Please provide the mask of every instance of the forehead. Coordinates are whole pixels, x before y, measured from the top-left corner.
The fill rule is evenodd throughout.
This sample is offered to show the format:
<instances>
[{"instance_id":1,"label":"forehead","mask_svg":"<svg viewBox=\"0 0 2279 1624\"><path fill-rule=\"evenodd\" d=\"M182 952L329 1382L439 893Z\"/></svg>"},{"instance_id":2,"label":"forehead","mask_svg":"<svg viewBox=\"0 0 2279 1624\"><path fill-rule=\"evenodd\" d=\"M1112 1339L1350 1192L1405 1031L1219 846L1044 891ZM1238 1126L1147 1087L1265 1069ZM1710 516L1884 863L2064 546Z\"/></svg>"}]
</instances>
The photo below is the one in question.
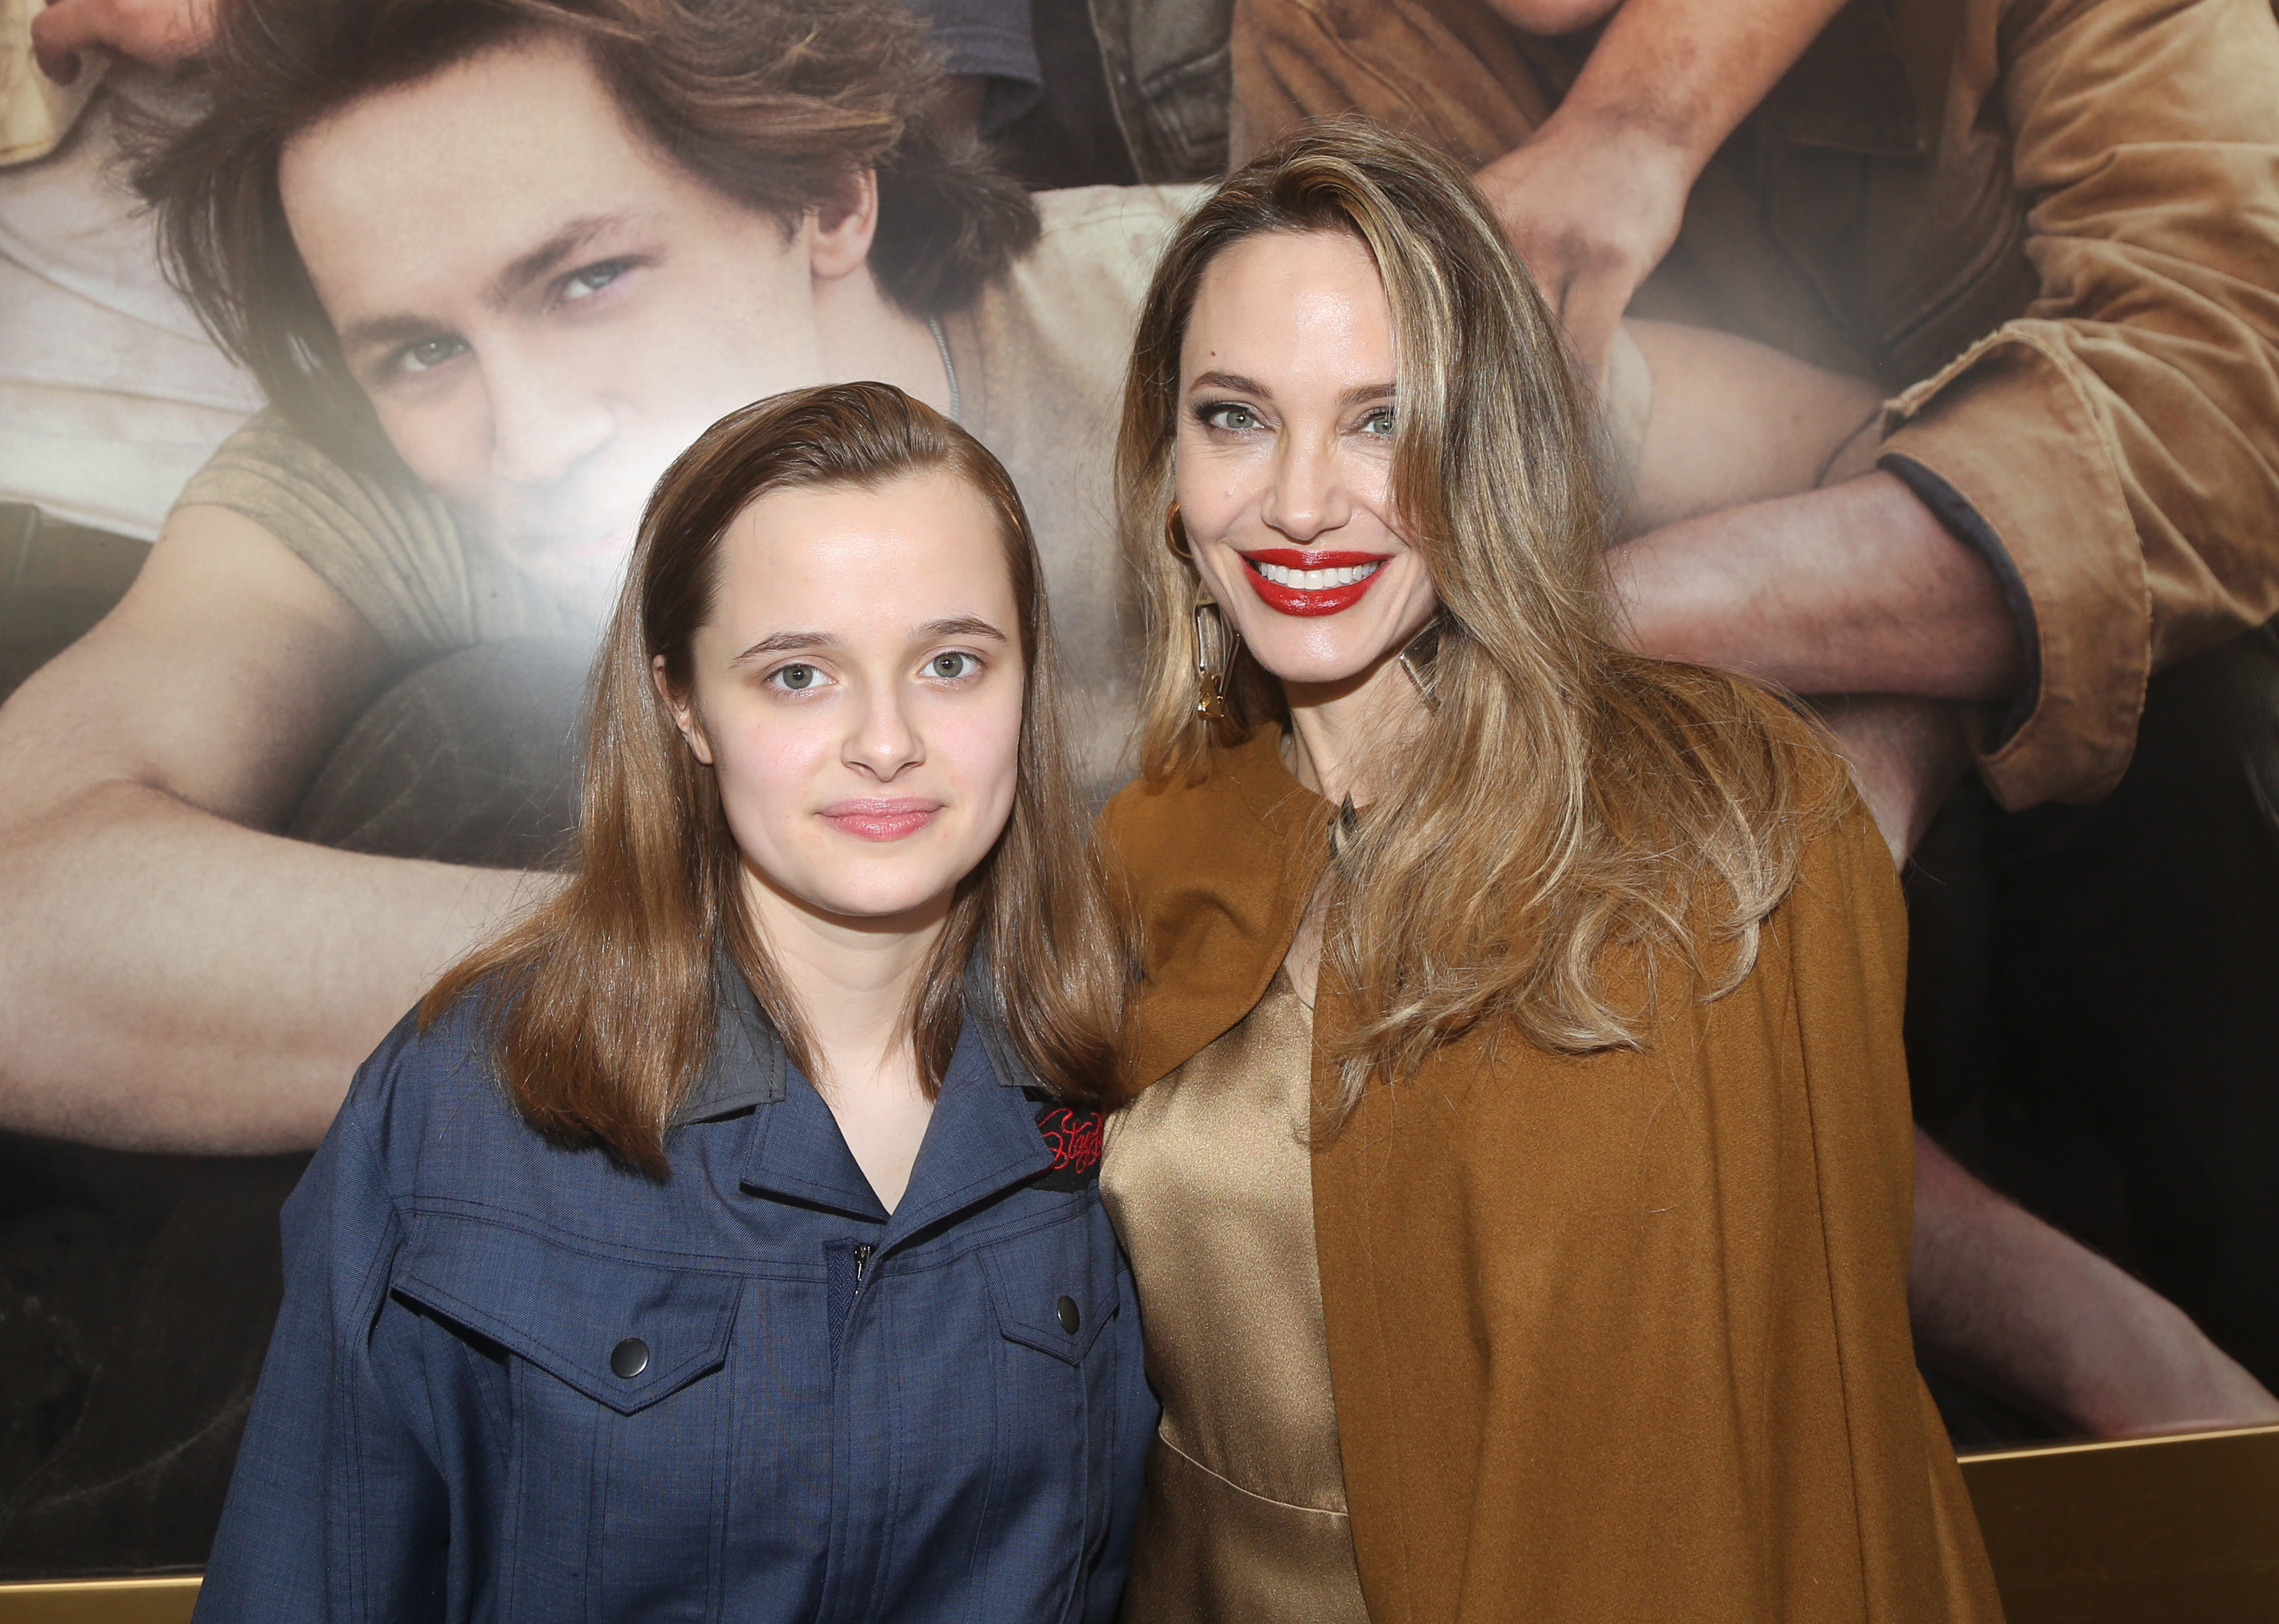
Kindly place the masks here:
<instances>
[{"instance_id":1,"label":"forehead","mask_svg":"<svg viewBox=\"0 0 2279 1624\"><path fill-rule=\"evenodd\" d=\"M770 491L743 508L723 537L713 620L734 635L795 624L848 637L897 637L924 622L960 616L984 617L1012 635L1017 608L1006 548L995 507L968 481L946 469L898 476L874 489L839 486Z\"/></svg>"},{"instance_id":2,"label":"forehead","mask_svg":"<svg viewBox=\"0 0 2279 1624\"><path fill-rule=\"evenodd\" d=\"M1393 354L1390 309L1374 260L1360 240L1344 232L1271 233L1243 239L1220 252L1201 272L1183 344L1183 372L1225 370L1258 377L1334 372L1341 387L1354 372L1374 369L1385 379L1392 376Z\"/></svg>"},{"instance_id":3,"label":"forehead","mask_svg":"<svg viewBox=\"0 0 2279 1624\"><path fill-rule=\"evenodd\" d=\"M329 307L338 295L387 289L389 303L411 303L464 293L572 220L618 215L713 214L748 219L751 215L663 157L628 124L581 48L563 36L541 34L495 46L420 80L361 97L295 135L280 153L279 188L296 246Z\"/></svg>"}]
</instances>

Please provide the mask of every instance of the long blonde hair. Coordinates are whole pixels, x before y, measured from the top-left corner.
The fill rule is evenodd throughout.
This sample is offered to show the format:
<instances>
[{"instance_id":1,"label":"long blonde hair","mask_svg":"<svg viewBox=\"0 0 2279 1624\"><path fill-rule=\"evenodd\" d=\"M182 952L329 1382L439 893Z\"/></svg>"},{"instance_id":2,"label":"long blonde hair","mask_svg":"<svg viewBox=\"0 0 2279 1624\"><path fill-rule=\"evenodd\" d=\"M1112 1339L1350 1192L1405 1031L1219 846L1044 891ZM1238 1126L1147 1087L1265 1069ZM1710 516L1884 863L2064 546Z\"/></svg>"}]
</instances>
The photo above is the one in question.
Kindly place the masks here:
<instances>
[{"instance_id":1,"label":"long blonde hair","mask_svg":"<svg viewBox=\"0 0 2279 1624\"><path fill-rule=\"evenodd\" d=\"M1393 502L1404 538L1423 556L1445 611L1429 673L1435 702L1332 865L1325 957L1353 997L1353 1036L1340 1058L1347 1109L1374 1076L1394 1082L1489 1017L1506 1018L1543 1048L1576 1053L1643 1043L1649 1009L1614 991L1618 961L1646 972L1676 957L1714 999L1736 986L1754 963L1760 925L1793 885L1808 821L1826 815L1832 775L1808 766L1822 747L1807 723L1762 691L1723 671L1643 658L1623 648L1601 579L1609 505L1591 414L1553 318L1465 174L1436 150L1354 118L1303 127L1230 177L1186 219L1167 248L1142 308L1116 450L1124 543L1140 581L1148 633L1140 728L1141 770L1153 782L1206 776L1211 755L1288 716L1278 684L1246 655L1232 674L1226 716L1206 723L1194 708L1199 577L1166 535L1184 335L1205 270L1231 244L1268 233L1339 232L1360 240L1374 257L1390 304L1397 367Z\"/></svg>"},{"instance_id":2,"label":"long blonde hair","mask_svg":"<svg viewBox=\"0 0 2279 1624\"><path fill-rule=\"evenodd\" d=\"M1054 650L1038 553L1021 502L1001 464L967 432L889 384L860 381L782 394L736 411L708 429L664 474L645 510L624 589L593 670L573 877L556 898L480 947L444 976L422 1003L423 1024L469 995L482 1000L499 1080L526 1122L561 1144L600 1145L620 1162L664 1177L665 1135L711 1050L717 1007L717 958L723 954L745 979L800 1069L818 1076L805 1021L742 897L741 857L725 820L714 770L694 759L650 676L660 657L670 686L686 693L693 678L691 641L713 614L721 543L736 516L767 492L799 488L875 488L911 473L946 471L978 490L995 514L1017 608L1026 677L1015 801L1005 829L980 865L963 880L906 1017L923 1087L932 1098L948 1069L966 1011L968 959L986 946L985 992L1017 1054L1041 1082L1074 1099L1101 1099L1114 1092L1124 971L1105 887L1088 850L1056 699Z\"/></svg>"}]
</instances>

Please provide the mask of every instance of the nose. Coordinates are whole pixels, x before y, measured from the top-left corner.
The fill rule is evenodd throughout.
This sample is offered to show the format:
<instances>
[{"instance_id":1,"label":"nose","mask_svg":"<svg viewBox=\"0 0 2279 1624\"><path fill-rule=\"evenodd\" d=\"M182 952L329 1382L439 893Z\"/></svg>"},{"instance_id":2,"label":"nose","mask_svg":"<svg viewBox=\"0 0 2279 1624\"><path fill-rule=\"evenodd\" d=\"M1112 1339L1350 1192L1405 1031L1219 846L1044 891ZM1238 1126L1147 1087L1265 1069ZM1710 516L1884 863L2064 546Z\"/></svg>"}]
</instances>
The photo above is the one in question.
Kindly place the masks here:
<instances>
[{"instance_id":1,"label":"nose","mask_svg":"<svg viewBox=\"0 0 2279 1624\"><path fill-rule=\"evenodd\" d=\"M901 683L869 684L855 713L854 723L842 748L841 762L885 785L926 758L923 742L906 709L904 686Z\"/></svg>"},{"instance_id":2,"label":"nose","mask_svg":"<svg viewBox=\"0 0 2279 1624\"><path fill-rule=\"evenodd\" d=\"M485 377L491 415L493 476L514 485L541 486L561 479L578 463L607 442L614 432L614 419L595 384L563 378L528 356L495 354L486 360Z\"/></svg>"},{"instance_id":3,"label":"nose","mask_svg":"<svg viewBox=\"0 0 2279 1624\"><path fill-rule=\"evenodd\" d=\"M1261 506L1262 517L1270 527L1301 546L1345 525L1352 516L1353 507L1341 455L1334 435L1325 439L1285 433L1276 448L1271 480Z\"/></svg>"}]
</instances>

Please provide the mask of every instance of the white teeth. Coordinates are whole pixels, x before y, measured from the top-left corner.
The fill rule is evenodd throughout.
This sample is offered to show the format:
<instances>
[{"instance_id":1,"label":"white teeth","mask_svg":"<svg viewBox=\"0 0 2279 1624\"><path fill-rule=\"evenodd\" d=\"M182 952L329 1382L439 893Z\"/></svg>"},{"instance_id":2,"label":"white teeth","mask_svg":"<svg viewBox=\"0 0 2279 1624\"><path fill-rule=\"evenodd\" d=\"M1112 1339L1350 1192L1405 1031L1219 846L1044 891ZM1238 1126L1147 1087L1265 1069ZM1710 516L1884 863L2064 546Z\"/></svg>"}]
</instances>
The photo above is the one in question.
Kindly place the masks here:
<instances>
[{"instance_id":1,"label":"white teeth","mask_svg":"<svg viewBox=\"0 0 2279 1624\"><path fill-rule=\"evenodd\" d=\"M1355 584L1376 572L1383 565L1380 560L1362 565L1309 571L1294 570L1273 563L1256 562L1253 565L1263 578L1272 583L1293 589L1318 591Z\"/></svg>"}]
</instances>

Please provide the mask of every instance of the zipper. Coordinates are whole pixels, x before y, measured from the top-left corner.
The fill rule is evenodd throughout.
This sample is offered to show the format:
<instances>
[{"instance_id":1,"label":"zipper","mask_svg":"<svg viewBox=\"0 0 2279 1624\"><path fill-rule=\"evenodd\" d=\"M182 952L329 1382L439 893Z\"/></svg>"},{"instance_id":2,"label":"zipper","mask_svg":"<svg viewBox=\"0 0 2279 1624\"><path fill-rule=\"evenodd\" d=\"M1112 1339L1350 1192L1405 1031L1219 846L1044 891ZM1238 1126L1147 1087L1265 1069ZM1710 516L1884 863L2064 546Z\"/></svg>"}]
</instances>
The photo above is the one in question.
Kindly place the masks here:
<instances>
[{"instance_id":1,"label":"zipper","mask_svg":"<svg viewBox=\"0 0 2279 1624\"><path fill-rule=\"evenodd\" d=\"M829 1305L830 1352L833 1366L836 1368L846 1329L863 1291L869 1265L880 1247L875 1243L833 1240L824 1244Z\"/></svg>"}]
</instances>

